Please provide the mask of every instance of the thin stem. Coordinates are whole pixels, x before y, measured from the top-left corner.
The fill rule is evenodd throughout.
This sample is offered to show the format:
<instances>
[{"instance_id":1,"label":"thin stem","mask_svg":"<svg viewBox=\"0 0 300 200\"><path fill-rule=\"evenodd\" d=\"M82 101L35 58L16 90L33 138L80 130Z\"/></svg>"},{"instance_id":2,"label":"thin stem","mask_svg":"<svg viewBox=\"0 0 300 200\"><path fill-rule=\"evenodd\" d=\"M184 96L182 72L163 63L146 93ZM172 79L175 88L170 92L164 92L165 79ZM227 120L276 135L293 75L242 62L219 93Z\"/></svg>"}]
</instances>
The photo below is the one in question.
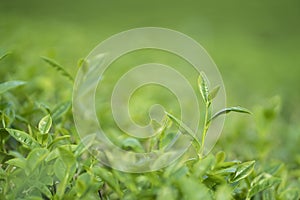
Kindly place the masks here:
<instances>
[{"instance_id":1,"label":"thin stem","mask_svg":"<svg viewBox=\"0 0 300 200\"><path fill-rule=\"evenodd\" d=\"M208 120L209 114L209 110L210 104L208 103L206 103L205 110L205 114L204 125L202 133L201 148L200 156L202 159L204 152L204 147L206 135L209 127L209 120L208 122L209 118Z\"/></svg>"}]
</instances>

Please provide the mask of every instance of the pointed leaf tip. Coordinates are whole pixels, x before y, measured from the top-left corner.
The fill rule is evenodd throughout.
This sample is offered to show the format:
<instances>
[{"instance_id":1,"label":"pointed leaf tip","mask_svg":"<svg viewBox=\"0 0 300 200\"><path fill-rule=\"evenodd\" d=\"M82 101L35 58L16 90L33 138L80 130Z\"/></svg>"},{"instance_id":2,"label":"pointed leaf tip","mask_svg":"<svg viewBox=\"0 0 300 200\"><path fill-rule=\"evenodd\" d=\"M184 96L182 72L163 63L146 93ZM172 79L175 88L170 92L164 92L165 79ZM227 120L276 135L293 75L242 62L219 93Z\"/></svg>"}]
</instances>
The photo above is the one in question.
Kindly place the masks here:
<instances>
[{"instance_id":1,"label":"pointed leaf tip","mask_svg":"<svg viewBox=\"0 0 300 200\"><path fill-rule=\"evenodd\" d=\"M201 72L198 78L198 84L199 90L203 99L205 103L209 102L209 93L208 84L208 80L204 72Z\"/></svg>"}]
</instances>

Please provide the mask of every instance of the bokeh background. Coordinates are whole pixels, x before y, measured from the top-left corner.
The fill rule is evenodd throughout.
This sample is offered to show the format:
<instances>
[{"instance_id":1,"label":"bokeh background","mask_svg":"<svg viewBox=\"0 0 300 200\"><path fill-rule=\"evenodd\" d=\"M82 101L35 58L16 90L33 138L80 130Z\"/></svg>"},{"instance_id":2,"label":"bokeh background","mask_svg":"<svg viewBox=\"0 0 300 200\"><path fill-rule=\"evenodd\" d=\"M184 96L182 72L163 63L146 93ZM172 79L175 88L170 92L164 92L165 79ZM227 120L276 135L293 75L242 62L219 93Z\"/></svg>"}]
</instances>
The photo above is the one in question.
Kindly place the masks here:
<instances>
[{"instance_id":1,"label":"bokeh background","mask_svg":"<svg viewBox=\"0 0 300 200\"><path fill-rule=\"evenodd\" d=\"M27 88L30 96L39 100L54 103L71 97L72 85L40 59L40 56L46 56L54 59L64 66L75 77L78 59L85 57L97 44L112 35L132 28L150 26L164 27L179 31L195 39L207 50L219 68L226 86L228 106L239 105L252 109L255 115L251 117L231 114L225 125L225 129L217 148L232 152L232 157L241 156L246 159L263 155L267 157L276 158L290 163L294 166L300 163L299 148L300 90L300 0L282 0L240 1L236 0L222 1L172 1L168 0L160 1L131 1L111 1L97 0L75 1L66 0L40 1L36 0L18 1L0 0L0 54L9 51L14 52L11 56L4 60L0 69L1 81L16 79L29 81ZM268 150L264 150L263 146L269 146Z\"/></svg>"}]
</instances>

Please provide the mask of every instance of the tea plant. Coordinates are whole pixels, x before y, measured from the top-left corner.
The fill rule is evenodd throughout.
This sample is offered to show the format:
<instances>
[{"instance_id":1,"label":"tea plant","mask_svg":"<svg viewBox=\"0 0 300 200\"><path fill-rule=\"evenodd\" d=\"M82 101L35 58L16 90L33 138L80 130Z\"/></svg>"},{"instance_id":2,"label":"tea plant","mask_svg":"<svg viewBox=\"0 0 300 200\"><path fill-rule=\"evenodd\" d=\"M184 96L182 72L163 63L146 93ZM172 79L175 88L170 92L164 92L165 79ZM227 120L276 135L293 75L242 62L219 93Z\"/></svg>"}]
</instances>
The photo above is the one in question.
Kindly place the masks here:
<instances>
[{"instance_id":1,"label":"tea plant","mask_svg":"<svg viewBox=\"0 0 300 200\"><path fill-rule=\"evenodd\" d=\"M71 101L61 102L54 107L22 96L22 91L26 91L26 82L20 81L8 81L0 84L0 114L1 118L0 135L0 157L1 161L0 176L0 199L159 199L215 199L219 200L244 199L264 199L295 200L300 199L299 182L295 181L292 185L288 183L298 176L290 175L289 169L281 163L275 163L269 166L260 166L260 160L256 161L252 160L244 162L237 160L227 160L225 152L221 151L215 154L204 155L205 138L211 122L219 116L231 112L251 113L246 109L239 107L226 108L214 114L211 113L211 105L218 92L218 87L211 90L208 87L208 81L204 73L201 73L198 82L200 92L206 108L205 117L201 139L173 114L166 113L166 118L160 133L151 143L151 150L163 150L172 140L172 127L176 126L184 134L189 135L192 139L192 146L184 155L167 167L154 172L132 174L114 170L102 165L90 154L77 135L70 110ZM128 138L123 141L121 147L127 150L138 152L142 151L146 152L146 148L140 141L133 138ZM73 80L72 76L64 70L62 66L50 59L43 57L44 60L71 80ZM4 59L9 54L5 54L0 60ZM297 170L291 173L299 173Z\"/></svg>"}]
</instances>

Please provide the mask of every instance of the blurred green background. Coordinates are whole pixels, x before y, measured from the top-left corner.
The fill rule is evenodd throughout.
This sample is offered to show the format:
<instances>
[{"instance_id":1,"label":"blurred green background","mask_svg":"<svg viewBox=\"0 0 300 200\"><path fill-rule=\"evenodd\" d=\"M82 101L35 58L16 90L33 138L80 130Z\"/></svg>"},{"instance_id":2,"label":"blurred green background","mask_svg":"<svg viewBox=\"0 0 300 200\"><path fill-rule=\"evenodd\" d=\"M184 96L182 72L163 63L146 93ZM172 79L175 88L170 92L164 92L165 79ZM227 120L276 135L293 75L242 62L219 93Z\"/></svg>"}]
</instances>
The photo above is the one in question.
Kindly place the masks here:
<instances>
[{"instance_id":1,"label":"blurred green background","mask_svg":"<svg viewBox=\"0 0 300 200\"><path fill-rule=\"evenodd\" d=\"M300 0L280 0L244 1L235 0L223 1L167 1L103 1L97 0L75 1L66 0L42 1L33 0L21 1L8 1L0 0L0 54L12 50L12 55L1 64L0 72L2 81L14 79L31 80L29 87L36 88L31 95L47 101L54 96L56 102L70 97L72 84L67 82L41 60L38 56L47 56L53 58L63 65L72 75L76 76L78 59L85 57L97 44L112 35L136 27L155 26L173 29L186 34L202 44L217 64L222 75L226 88L228 105L240 105L250 108L255 106L268 104L268 99L276 95L280 96L282 100L282 112L280 112L282 127L275 130L283 135L282 130L287 132L292 127L291 141L298 137L299 129L298 125L300 109L298 105L300 98L300 23ZM238 120L239 116L233 116L232 120ZM233 128L228 127L229 133Z\"/></svg>"},{"instance_id":2,"label":"blurred green background","mask_svg":"<svg viewBox=\"0 0 300 200\"><path fill-rule=\"evenodd\" d=\"M300 2L296 0L280 1L265 0L261 1L131 1L101 1L97 0L77 1L39 1L35 0L23 1L7 1L1 0L0 7L0 52L9 50L19 53L22 65L17 68L25 68L35 65L39 62L38 56L43 55L51 56L67 67L72 74L76 74L75 66L78 59L86 56L97 44L113 34L136 27L152 26L165 27L180 31L192 37L205 47L218 66L223 76L229 99L229 104L242 104L247 106L259 103L261 98L267 98L277 94L282 96L285 103L291 107L287 109L291 112L299 111L297 104L300 96L300 80L299 76L300 70L300 28L299 24L300 16Z\"/></svg>"}]
</instances>

